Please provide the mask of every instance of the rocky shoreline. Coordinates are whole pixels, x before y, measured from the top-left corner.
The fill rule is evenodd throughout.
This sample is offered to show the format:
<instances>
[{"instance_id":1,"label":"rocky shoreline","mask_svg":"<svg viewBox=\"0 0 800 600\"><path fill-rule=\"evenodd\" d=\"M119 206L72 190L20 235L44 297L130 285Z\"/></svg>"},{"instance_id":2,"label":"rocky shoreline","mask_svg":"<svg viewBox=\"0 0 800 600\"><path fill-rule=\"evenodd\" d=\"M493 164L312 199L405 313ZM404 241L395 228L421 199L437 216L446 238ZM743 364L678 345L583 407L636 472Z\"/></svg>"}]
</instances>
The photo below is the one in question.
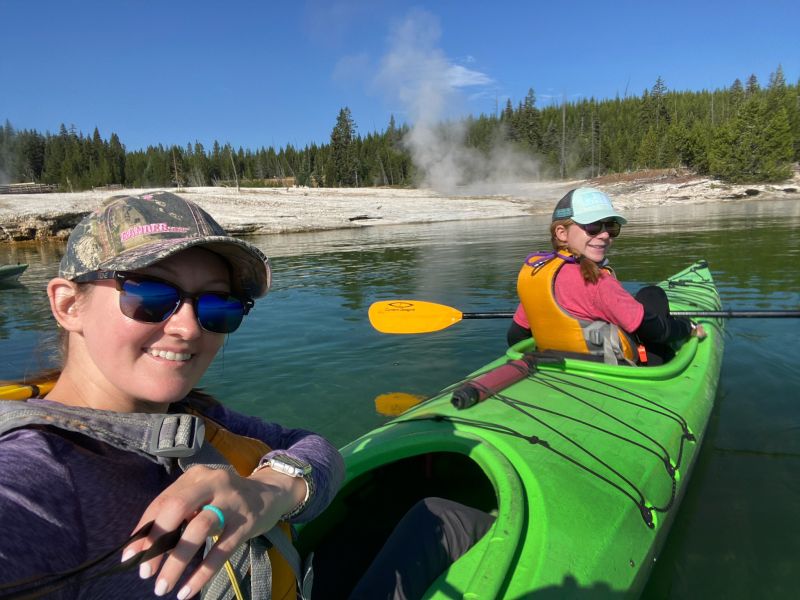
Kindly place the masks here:
<instances>
[{"instance_id":1,"label":"rocky shoreline","mask_svg":"<svg viewBox=\"0 0 800 600\"><path fill-rule=\"evenodd\" d=\"M792 178L779 184L733 185L672 170L613 175L587 180L557 181L493 186L494 194L473 195L466 189L456 195L443 195L429 189L360 188L244 188L240 190L219 187L181 188L173 191L196 202L211 213L233 235L294 232L398 224L513 217L548 213L556 200L568 190L581 185L590 185L609 193L617 209L624 210L640 207L684 203L722 202L750 198L757 199L761 194L783 195L800 199L800 168ZM78 221L108 196L143 192L148 190L96 190L76 193L0 194L0 243L12 243L66 237Z\"/></svg>"}]
</instances>

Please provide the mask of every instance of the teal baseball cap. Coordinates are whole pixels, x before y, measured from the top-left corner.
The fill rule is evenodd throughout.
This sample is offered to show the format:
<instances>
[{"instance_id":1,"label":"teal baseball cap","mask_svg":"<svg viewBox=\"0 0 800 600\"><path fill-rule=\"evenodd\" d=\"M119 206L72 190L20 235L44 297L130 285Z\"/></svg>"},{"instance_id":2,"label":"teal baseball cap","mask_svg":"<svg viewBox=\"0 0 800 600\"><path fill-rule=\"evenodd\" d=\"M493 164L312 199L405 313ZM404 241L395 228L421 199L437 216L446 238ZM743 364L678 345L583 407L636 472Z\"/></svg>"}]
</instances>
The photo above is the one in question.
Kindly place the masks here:
<instances>
[{"instance_id":1,"label":"teal baseball cap","mask_svg":"<svg viewBox=\"0 0 800 600\"><path fill-rule=\"evenodd\" d=\"M559 201L554 210L551 221L570 219L579 224L587 224L606 219L614 219L622 224L626 224L627 220L615 211L608 196L604 193L596 189L588 187L572 189Z\"/></svg>"}]
</instances>

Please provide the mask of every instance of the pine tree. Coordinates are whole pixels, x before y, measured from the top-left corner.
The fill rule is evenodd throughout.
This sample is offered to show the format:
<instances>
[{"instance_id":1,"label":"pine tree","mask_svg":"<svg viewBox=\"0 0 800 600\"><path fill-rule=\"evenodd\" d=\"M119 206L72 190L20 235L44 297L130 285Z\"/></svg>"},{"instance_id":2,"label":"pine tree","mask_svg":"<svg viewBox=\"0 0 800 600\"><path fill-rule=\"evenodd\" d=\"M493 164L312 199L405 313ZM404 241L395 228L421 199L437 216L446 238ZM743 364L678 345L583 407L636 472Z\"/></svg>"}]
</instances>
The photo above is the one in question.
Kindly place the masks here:
<instances>
[{"instance_id":1,"label":"pine tree","mask_svg":"<svg viewBox=\"0 0 800 600\"><path fill-rule=\"evenodd\" d=\"M339 112L335 126L331 134L331 150L329 174L330 182L326 175L326 185L333 186L351 186L358 185L355 139L355 126L349 107L344 107Z\"/></svg>"},{"instance_id":2,"label":"pine tree","mask_svg":"<svg viewBox=\"0 0 800 600\"><path fill-rule=\"evenodd\" d=\"M116 133L112 133L110 139L108 146L108 158L110 178L108 183L115 184L121 184L125 182L125 172L126 154L125 149Z\"/></svg>"},{"instance_id":3,"label":"pine tree","mask_svg":"<svg viewBox=\"0 0 800 600\"><path fill-rule=\"evenodd\" d=\"M744 101L745 97L745 91L740 79L736 78L734 81L730 89L731 101L734 110L738 108L740 104Z\"/></svg>"},{"instance_id":4,"label":"pine tree","mask_svg":"<svg viewBox=\"0 0 800 600\"><path fill-rule=\"evenodd\" d=\"M711 147L709 159L711 173L727 181L738 182L778 181L790 176L790 163L793 152L790 126L786 112L783 108L774 113L769 113L765 99L753 97L745 102L735 117L719 130Z\"/></svg>"},{"instance_id":5,"label":"pine tree","mask_svg":"<svg viewBox=\"0 0 800 600\"><path fill-rule=\"evenodd\" d=\"M763 145L761 155L761 170L764 181L781 181L791 176L791 165L794 155L792 132L789 119L785 109L781 107L768 115L766 125L763 134Z\"/></svg>"},{"instance_id":6,"label":"pine tree","mask_svg":"<svg viewBox=\"0 0 800 600\"><path fill-rule=\"evenodd\" d=\"M649 168L655 168L659 166L659 156L658 137L655 127L651 126L642 139L637 152L637 167L646 169Z\"/></svg>"},{"instance_id":7,"label":"pine tree","mask_svg":"<svg viewBox=\"0 0 800 600\"><path fill-rule=\"evenodd\" d=\"M223 155L222 149L218 141L215 140L212 147L212 151L208 163L208 175L212 185L219 185L224 180L225 166L225 161L227 157Z\"/></svg>"},{"instance_id":8,"label":"pine tree","mask_svg":"<svg viewBox=\"0 0 800 600\"><path fill-rule=\"evenodd\" d=\"M186 184L184 158L183 153L180 147L173 145L170 151L171 157L170 172L172 181L178 188Z\"/></svg>"},{"instance_id":9,"label":"pine tree","mask_svg":"<svg viewBox=\"0 0 800 600\"><path fill-rule=\"evenodd\" d=\"M661 77L659 76L651 91L652 107L653 113L650 118L655 121L654 124L657 130L669 124L670 118L666 103L667 88Z\"/></svg>"},{"instance_id":10,"label":"pine tree","mask_svg":"<svg viewBox=\"0 0 800 600\"><path fill-rule=\"evenodd\" d=\"M785 77L783 71L782 66L779 64L775 72L770 74L768 88L770 90L777 90L775 89L785 90L786 84Z\"/></svg>"},{"instance_id":11,"label":"pine tree","mask_svg":"<svg viewBox=\"0 0 800 600\"><path fill-rule=\"evenodd\" d=\"M506 102L505 106L501 114L501 120L510 122L514 114L513 105L509 97Z\"/></svg>"},{"instance_id":12,"label":"pine tree","mask_svg":"<svg viewBox=\"0 0 800 600\"><path fill-rule=\"evenodd\" d=\"M746 96L751 97L756 94L760 91L760 87L757 78L755 74L751 74L747 81L746 88Z\"/></svg>"},{"instance_id":13,"label":"pine tree","mask_svg":"<svg viewBox=\"0 0 800 600\"><path fill-rule=\"evenodd\" d=\"M529 88L528 92L519 110L519 123L518 128L520 141L533 151L536 152L542 147L542 132L541 115L539 111L536 107L536 97L533 88Z\"/></svg>"},{"instance_id":14,"label":"pine tree","mask_svg":"<svg viewBox=\"0 0 800 600\"><path fill-rule=\"evenodd\" d=\"M107 159L107 147L101 136L97 127L95 127L91 141L87 141L86 147L89 158L88 171L87 176L89 181L89 185L93 187L105 185L110 183L111 175L111 171Z\"/></svg>"},{"instance_id":15,"label":"pine tree","mask_svg":"<svg viewBox=\"0 0 800 600\"><path fill-rule=\"evenodd\" d=\"M14 154L15 136L14 129L9 120L6 119L3 127L0 131L0 184L5 184L7 181L11 181L13 178L10 172Z\"/></svg>"},{"instance_id":16,"label":"pine tree","mask_svg":"<svg viewBox=\"0 0 800 600\"><path fill-rule=\"evenodd\" d=\"M781 65L778 65L776 72L770 74L769 82L767 90L767 98L769 111L776 112L781 108L787 108L788 91L785 79Z\"/></svg>"},{"instance_id":17,"label":"pine tree","mask_svg":"<svg viewBox=\"0 0 800 600\"><path fill-rule=\"evenodd\" d=\"M189 177L188 181L189 185L196 187L200 187L208 185L210 181L210 172L209 161L202 143L196 141L194 145L192 154L193 158L189 173Z\"/></svg>"},{"instance_id":18,"label":"pine tree","mask_svg":"<svg viewBox=\"0 0 800 600\"><path fill-rule=\"evenodd\" d=\"M42 173L44 168L45 150L45 138L35 131L24 130L16 133L13 140L13 145L10 149L10 162L5 169L1 168L13 181L22 182L32 181L37 182L41 181Z\"/></svg>"},{"instance_id":19,"label":"pine tree","mask_svg":"<svg viewBox=\"0 0 800 600\"><path fill-rule=\"evenodd\" d=\"M688 128L680 127L676 133L676 146L679 162L701 174L709 174L709 154L710 140L712 136L712 130L709 124L697 120Z\"/></svg>"}]
</instances>

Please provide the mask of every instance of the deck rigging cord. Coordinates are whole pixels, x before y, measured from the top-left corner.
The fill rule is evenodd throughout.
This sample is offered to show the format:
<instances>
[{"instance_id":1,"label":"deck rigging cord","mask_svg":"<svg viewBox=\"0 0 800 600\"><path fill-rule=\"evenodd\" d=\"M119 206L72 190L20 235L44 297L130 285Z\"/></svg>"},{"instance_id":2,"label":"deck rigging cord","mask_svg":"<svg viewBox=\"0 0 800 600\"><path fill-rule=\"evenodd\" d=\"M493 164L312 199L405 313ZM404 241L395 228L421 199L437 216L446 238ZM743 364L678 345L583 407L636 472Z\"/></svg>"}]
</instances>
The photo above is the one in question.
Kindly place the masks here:
<instances>
[{"instance_id":1,"label":"deck rigging cord","mask_svg":"<svg viewBox=\"0 0 800 600\"><path fill-rule=\"evenodd\" d=\"M632 392L611 383L598 381L579 374L568 374L550 370L544 371L534 368L524 379L562 393L566 397L596 410L610 420L619 424L655 446L651 447L641 441L607 429L597 424L570 415L565 412L513 398L499 390L486 398L501 402L557 435L584 455L607 470L617 481L576 457L558 448L540 435L527 434L510 426L488 421L448 415L426 415L417 417L399 418L394 423L428 420L471 426L522 439L529 443L539 445L614 488L627 497L636 505L646 525L650 528L655 528L654 513L666 513L674 506L677 490L677 481L684 455L684 449L687 442L696 443L696 437L690 430L684 417L677 412L644 395ZM658 505L647 501L644 491L606 460L562 431L557 426L538 416L534 412L544 413L557 418L568 420L636 447L653 456L664 465L665 473L671 480L671 491L669 497ZM643 430L578 395L579 391L591 391L600 397L634 406L655 416L673 421L679 431L678 447L674 459L666 448ZM465 379L444 389L437 397L442 397L471 380ZM592 382L593 388L588 387L584 382Z\"/></svg>"}]
</instances>

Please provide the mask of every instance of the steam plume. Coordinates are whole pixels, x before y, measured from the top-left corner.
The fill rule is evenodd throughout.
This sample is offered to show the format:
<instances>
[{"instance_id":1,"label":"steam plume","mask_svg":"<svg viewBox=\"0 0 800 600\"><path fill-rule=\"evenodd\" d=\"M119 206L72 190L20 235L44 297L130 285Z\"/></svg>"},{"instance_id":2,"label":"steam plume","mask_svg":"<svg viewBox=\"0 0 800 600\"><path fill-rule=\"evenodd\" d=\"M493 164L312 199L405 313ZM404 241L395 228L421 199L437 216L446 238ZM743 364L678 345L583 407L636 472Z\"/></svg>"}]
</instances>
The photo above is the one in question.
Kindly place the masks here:
<instances>
[{"instance_id":1,"label":"steam plume","mask_svg":"<svg viewBox=\"0 0 800 600\"><path fill-rule=\"evenodd\" d=\"M388 53L382 58L376 84L400 102L408 113L411 130L404 140L417 167L424 176L423 183L441 193L464 195L506 192L517 183L534 181L539 179L539 165L534 159L521 153L505 140L495 139L487 155L466 145L467 123L460 118L463 114L463 94L466 88L478 88L483 95L494 82L485 74L451 62L438 46L440 31L437 19L426 11L414 10L390 34Z\"/></svg>"}]
</instances>

